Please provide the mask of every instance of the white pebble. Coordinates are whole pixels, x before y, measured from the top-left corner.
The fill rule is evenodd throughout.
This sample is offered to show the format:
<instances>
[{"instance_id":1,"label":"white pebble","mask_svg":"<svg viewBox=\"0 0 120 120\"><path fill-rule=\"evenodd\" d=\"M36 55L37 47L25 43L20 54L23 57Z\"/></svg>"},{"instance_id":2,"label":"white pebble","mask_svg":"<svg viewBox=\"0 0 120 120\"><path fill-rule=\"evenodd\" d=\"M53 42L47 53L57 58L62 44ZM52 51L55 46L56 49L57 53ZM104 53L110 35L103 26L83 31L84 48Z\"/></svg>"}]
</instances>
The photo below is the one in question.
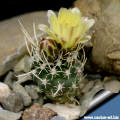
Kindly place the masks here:
<instances>
[{"instance_id":1,"label":"white pebble","mask_svg":"<svg viewBox=\"0 0 120 120\"><path fill-rule=\"evenodd\" d=\"M5 84L1 82L0 83L0 102L2 100L10 94L10 90L8 86Z\"/></svg>"}]
</instances>

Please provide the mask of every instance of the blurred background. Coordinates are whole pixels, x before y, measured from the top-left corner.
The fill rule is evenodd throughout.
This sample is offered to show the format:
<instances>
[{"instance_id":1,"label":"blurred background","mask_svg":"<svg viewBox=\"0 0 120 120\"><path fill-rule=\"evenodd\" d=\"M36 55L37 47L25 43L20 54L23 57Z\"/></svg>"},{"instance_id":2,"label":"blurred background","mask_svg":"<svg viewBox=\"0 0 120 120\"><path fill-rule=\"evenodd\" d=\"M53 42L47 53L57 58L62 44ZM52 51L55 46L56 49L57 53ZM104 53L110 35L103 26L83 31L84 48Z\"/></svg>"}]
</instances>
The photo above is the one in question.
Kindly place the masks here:
<instances>
[{"instance_id":1,"label":"blurred background","mask_svg":"<svg viewBox=\"0 0 120 120\"><path fill-rule=\"evenodd\" d=\"M46 10L50 9L55 10L59 10L60 7L64 7L68 8L72 6L74 1L76 0L3 0L5 1L1 1L0 4L0 21L3 20L8 19L6 18L11 18L11 17L26 13L32 12L33 11Z\"/></svg>"}]
</instances>

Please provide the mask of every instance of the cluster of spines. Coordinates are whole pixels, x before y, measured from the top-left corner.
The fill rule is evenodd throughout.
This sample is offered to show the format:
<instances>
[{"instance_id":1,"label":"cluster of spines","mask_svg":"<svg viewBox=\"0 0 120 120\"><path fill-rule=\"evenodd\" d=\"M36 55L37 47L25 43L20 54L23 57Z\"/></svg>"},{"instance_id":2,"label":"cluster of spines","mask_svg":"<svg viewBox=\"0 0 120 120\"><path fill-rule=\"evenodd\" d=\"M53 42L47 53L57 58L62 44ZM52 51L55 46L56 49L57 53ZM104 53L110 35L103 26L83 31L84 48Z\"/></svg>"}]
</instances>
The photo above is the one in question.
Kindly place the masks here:
<instances>
[{"instance_id":1,"label":"cluster of spines","mask_svg":"<svg viewBox=\"0 0 120 120\"><path fill-rule=\"evenodd\" d=\"M85 60L86 59L82 56L85 59L81 60L81 56L79 55L79 51L81 48L81 46L78 46L76 49L70 52L66 52L64 53L63 51L59 51L59 53L54 61L50 62L44 52L44 51L37 53L39 55L38 58L40 60L36 60L36 54L33 54L34 62L33 66L36 71L37 72L33 73L33 79L35 79L37 81L41 91L42 92L46 94L46 96L50 97L50 98L62 101L62 98L68 99L71 101L75 100L74 97L75 95L76 97L76 91L79 87L79 83L81 79L82 75L82 70L84 66Z\"/></svg>"}]
</instances>

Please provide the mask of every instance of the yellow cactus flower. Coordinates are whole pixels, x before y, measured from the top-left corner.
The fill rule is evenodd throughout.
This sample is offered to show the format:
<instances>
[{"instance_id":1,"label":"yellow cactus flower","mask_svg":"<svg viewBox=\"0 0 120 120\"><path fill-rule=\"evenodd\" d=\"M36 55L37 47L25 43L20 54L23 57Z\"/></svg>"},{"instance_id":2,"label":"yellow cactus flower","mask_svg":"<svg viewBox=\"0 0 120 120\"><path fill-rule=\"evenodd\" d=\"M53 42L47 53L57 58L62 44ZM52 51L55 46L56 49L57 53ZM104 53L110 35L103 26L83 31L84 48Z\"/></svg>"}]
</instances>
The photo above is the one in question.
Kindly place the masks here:
<instances>
[{"instance_id":1,"label":"yellow cactus flower","mask_svg":"<svg viewBox=\"0 0 120 120\"><path fill-rule=\"evenodd\" d=\"M86 35L86 32L93 26L94 22L94 20L93 19L89 19L84 17L82 17L80 10L77 8L70 9L62 8L61 8L58 14L58 18L56 15L53 11L49 10L48 13L48 21L50 25L50 28L49 28L45 25L41 25L39 26L40 30L41 30L47 33L51 39L55 40L57 43L61 44L62 48L63 49L74 48L77 44L85 42L91 38L89 35Z\"/></svg>"}]
</instances>

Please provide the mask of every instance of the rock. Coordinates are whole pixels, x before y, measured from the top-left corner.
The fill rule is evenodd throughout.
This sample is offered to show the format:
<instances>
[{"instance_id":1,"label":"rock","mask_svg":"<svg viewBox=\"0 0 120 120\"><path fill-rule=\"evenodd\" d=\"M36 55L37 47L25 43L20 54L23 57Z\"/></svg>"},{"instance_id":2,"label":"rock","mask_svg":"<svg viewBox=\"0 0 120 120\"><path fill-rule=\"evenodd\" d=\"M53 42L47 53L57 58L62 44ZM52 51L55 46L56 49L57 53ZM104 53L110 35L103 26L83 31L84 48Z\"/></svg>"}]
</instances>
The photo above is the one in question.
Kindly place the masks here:
<instances>
[{"instance_id":1,"label":"rock","mask_svg":"<svg viewBox=\"0 0 120 120\"><path fill-rule=\"evenodd\" d=\"M83 114L84 116L87 111L89 107L91 102L96 94L98 92L103 89L103 85L101 81L100 80L96 80L95 82L94 80L94 84L92 88L86 93L81 96L80 97L80 102L79 100L81 107L80 118L81 116L82 118Z\"/></svg>"},{"instance_id":2,"label":"rock","mask_svg":"<svg viewBox=\"0 0 120 120\"><path fill-rule=\"evenodd\" d=\"M31 98L28 94L23 86L19 84L15 83L14 83L13 87L13 91L19 93L22 97L24 105L25 106L29 106L30 105L32 101L31 102Z\"/></svg>"},{"instance_id":3,"label":"rock","mask_svg":"<svg viewBox=\"0 0 120 120\"><path fill-rule=\"evenodd\" d=\"M10 90L8 86L5 84L1 82L0 83L0 101L1 101L5 98L10 94Z\"/></svg>"},{"instance_id":4,"label":"rock","mask_svg":"<svg viewBox=\"0 0 120 120\"><path fill-rule=\"evenodd\" d=\"M99 1L97 0L91 1L93 0L77 0L74 2L74 6L79 8L82 12L84 16L92 18L96 18L94 17L99 16L101 10ZM86 6L86 10L85 8Z\"/></svg>"},{"instance_id":5,"label":"rock","mask_svg":"<svg viewBox=\"0 0 120 120\"><path fill-rule=\"evenodd\" d=\"M3 109L0 105L0 110L2 110Z\"/></svg>"},{"instance_id":6,"label":"rock","mask_svg":"<svg viewBox=\"0 0 120 120\"><path fill-rule=\"evenodd\" d=\"M52 120L67 120L63 117L59 116L56 116L51 119Z\"/></svg>"},{"instance_id":7,"label":"rock","mask_svg":"<svg viewBox=\"0 0 120 120\"><path fill-rule=\"evenodd\" d=\"M23 116L22 115L22 120L50 120L53 116L57 115L55 114L57 113L52 110L51 109L42 107L42 105L38 104L34 104L33 106L28 109L25 110Z\"/></svg>"},{"instance_id":8,"label":"rock","mask_svg":"<svg viewBox=\"0 0 120 120\"><path fill-rule=\"evenodd\" d=\"M87 74L87 75L82 81L81 79L80 86L80 90L82 94L84 94L88 92L93 88L96 83L96 81L99 81L103 79L103 77L99 74Z\"/></svg>"},{"instance_id":9,"label":"rock","mask_svg":"<svg viewBox=\"0 0 120 120\"><path fill-rule=\"evenodd\" d=\"M0 109L0 120L17 120L21 117L21 113L17 113L11 112L6 110Z\"/></svg>"},{"instance_id":10,"label":"rock","mask_svg":"<svg viewBox=\"0 0 120 120\"><path fill-rule=\"evenodd\" d=\"M38 92L40 92L39 88L37 86L33 85L26 85L25 88L27 92L31 97L33 100L34 98L34 100L39 98Z\"/></svg>"},{"instance_id":11,"label":"rock","mask_svg":"<svg viewBox=\"0 0 120 120\"><path fill-rule=\"evenodd\" d=\"M47 16L46 12L42 12L43 11L39 12L35 12L27 14L26 14L12 18L11 19L0 22L0 40L0 72L0 76L1 76L14 67L18 62L27 52L26 45L25 47L24 40L24 36L21 30L20 26L18 22L18 19L22 18L22 20L21 20L24 25L24 26L28 32L31 36L31 37L35 36L33 34L33 21L36 25L36 29L37 27L37 25L42 23L43 24L48 24L47 20ZM41 31L37 31L38 35L40 32Z\"/></svg>"},{"instance_id":12,"label":"rock","mask_svg":"<svg viewBox=\"0 0 120 120\"><path fill-rule=\"evenodd\" d=\"M31 68L32 62L31 58L29 56L25 55L16 65L14 68L14 71L17 72L23 72L21 71L25 72L29 72Z\"/></svg>"},{"instance_id":13,"label":"rock","mask_svg":"<svg viewBox=\"0 0 120 120\"><path fill-rule=\"evenodd\" d=\"M104 80L104 87L105 89L114 93L119 93L120 89L120 81L119 81L114 77L105 77Z\"/></svg>"},{"instance_id":14,"label":"rock","mask_svg":"<svg viewBox=\"0 0 120 120\"><path fill-rule=\"evenodd\" d=\"M90 81L97 80L102 80L104 78L100 75L102 74L87 74L86 79Z\"/></svg>"},{"instance_id":15,"label":"rock","mask_svg":"<svg viewBox=\"0 0 120 120\"><path fill-rule=\"evenodd\" d=\"M0 76L4 75L4 74L13 68L16 64L23 56L23 55L27 53L26 47L25 44L21 46L22 47L17 50L15 50L13 54L8 56L7 55L9 54L5 53L8 54L4 57L7 59L4 59L4 60L0 62ZM13 45L16 46L18 45Z\"/></svg>"},{"instance_id":16,"label":"rock","mask_svg":"<svg viewBox=\"0 0 120 120\"><path fill-rule=\"evenodd\" d=\"M94 85L94 81L89 81L84 87L81 91L83 93L87 93Z\"/></svg>"},{"instance_id":17,"label":"rock","mask_svg":"<svg viewBox=\"0 0 120 120\"><path fill-rule=\"evenodd\" d=\"M1 102L4 108L4 109L14 112L18 112L22 110L24 106L23 104L23 100L20 94L18 93L11 93L9 96L4 99L5 100Z\"/></svg>"},{"instance_id":18,"label":"rock","mask_svg":"<svg viewBox=\"0 0 120 120\"><path fill-rule=\"evenodd\" d=\"M18 80L17 79L14 74L14 72L9 72L6 77L5 76L4 83L7 84L11 89L13 85L13 83L16 81L14 80Z\"/></svg>"},{"instance_id":19,"label":"rock","mask_svg":"<svg viewBox=\"0 0 120 120\"><path fill-rule=\"evenodd\" d=\"M120 25L119 27L120 21L120 17L119 13L120 9L120 0L78 0L75 4L76 7L79 7L82 13L87 16L95 19L96 21L93 29L95 30L92 40L91 38L93 45L92 54L90 57L90 58L94 71L98 72L105 71L103 72L108 72L113 74L120 75L120 36L119 38L120 32Z\"/></svg>"},{"instance_id":20,"label":"rock","mask_svg":"<svg viewBox=\"0 0 120 120\"><path fill-rule=\"evenodd\" d=\"M51 109L56 112L59 116L61 116L67 119L68 120L74 120L80 117L80 113L81 111L80 106L78 106L71 104L53 104L47 103L49 104L46 104L43 106Z\"/></svg>"},{"instance_id":21,"label":"rock","mask_svg":"<svg viewBox=\"0 0 120 120\"><path fill-rule=\"evenodd\" d=\"M45 95L44 97L39 95L39 98L38 99L34 99L33 102L33 103L37 103L43 105L44 103L45 98L46 99Z\"/></svg>"}]
</instances>

